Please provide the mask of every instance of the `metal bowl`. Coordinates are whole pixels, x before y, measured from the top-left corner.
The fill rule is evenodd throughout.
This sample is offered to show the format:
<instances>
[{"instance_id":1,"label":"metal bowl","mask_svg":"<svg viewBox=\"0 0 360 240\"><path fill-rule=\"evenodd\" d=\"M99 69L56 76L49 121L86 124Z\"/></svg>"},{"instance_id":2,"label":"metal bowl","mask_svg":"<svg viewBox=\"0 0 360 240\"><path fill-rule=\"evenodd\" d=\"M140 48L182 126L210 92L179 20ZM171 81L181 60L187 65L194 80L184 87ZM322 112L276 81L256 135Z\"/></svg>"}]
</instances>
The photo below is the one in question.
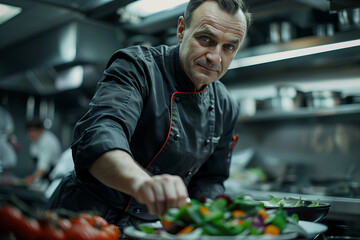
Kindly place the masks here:
<instances>
[{"instance_id":1,"label":"metal bowl","mask_svg":"<svg viewBox=\"0 0 360 240\"><path fill-rule=\"evenodd\" d=\"M330 209L330 204L328 203L324 203L320 202L318 206L309 207L308 205L309 205L314 202L313 201L307 200L301 200L301 204L299 206L295 207L284 206L282 207L287 213L290 217L293 214L297 214L299 218L299 220L315 222L319 222L325 218L325 217L328 213ZM292 204L290 205L294 205L299 199L293 198L283 198L287 201L286 202ZM269 206L269 201L261 201L265 203L265 207L267 210L280 208L279 207L275 206Z\"/></svg>"}]
</instances>

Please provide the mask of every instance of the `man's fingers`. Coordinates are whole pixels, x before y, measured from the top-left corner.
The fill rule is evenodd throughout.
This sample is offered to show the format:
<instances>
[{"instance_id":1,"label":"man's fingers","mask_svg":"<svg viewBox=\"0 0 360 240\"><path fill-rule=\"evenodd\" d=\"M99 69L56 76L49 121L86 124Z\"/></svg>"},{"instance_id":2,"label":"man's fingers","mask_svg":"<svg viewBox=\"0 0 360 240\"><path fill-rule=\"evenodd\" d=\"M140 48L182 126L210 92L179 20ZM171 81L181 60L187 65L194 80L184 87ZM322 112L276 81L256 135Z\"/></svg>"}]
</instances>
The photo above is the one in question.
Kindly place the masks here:
<instances>
[{"instance_id":1,"label":"man's fingers","mask_svg":"<svg viewBox=\"0 0 360 240\"><path fill-rule=\"evenodd\" d=\"M184 184L181 178L176 176L167 175L163 175L163 177L164 181L162 181L165 195L165 209L167 210L171 208L175 208L178 207L179 203L178 204L179 199L178 190L177 191L178 186L184 185Z\"/></svg>"},{"instance_id":2,"label":"man's fingers","mask_svg":"<svg viewBox=\"0 0 360 240\"><path fill-rule=\"evenodd\" d=\"M150 214L157 214L161 215L165 213L167 209L181 207L185 204L188 197L187 189L183 181L180 177L165 174L155 176L150 180L144 182L140 188L136 198L138 202L146 204Z\"/></svg>"},{"instance_id":3,"label":"man's fingers","mask_svg":"<svg viewBox=\"0 0 360 240\"><path fill-rule=\"evenodd\" d=\"M140 187L139 192L136 198L138 202L142 203L146 205L150 214L157 214L155 206L155 196L154 191L153 191L151 186L151 182L144 182L144 184Z\"/></svg>"},{"instance_id":4,"label":"man's fingers","mask_svg":"<svg viewBox=\"0 0 360 240\"><path fill-rule=\"evenodd\" d=\"M155 212L158 214L162 214L166 209L166 194L165 189L163 185L162 179L161 179L155 177L152 185L152 189L155 197L155 204L154 202Z\"/></svg>"},{"instance_id":5,"label":"man's fingers","mask_svg":"<svg viewBox=\"0 0 360 240\"><path fill-rule=\"evenodd\" d=\"M186 187L182 181L182 178L180 183L178 180L175 184L176 184L175 189L176 189L178 198L177 205L176 207L180 207L184 206L187 202L188 197L188 192Z\"/></svg>"}]
</instances>

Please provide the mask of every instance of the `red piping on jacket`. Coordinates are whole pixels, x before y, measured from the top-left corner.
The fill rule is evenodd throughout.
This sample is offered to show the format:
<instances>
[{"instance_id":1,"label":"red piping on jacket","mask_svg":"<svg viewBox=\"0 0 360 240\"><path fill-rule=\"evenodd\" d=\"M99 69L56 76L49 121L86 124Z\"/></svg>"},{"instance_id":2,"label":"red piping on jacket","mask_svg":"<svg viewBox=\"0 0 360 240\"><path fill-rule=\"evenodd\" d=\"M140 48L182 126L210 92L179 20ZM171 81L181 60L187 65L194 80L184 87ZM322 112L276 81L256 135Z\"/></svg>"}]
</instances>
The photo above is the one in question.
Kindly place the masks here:
<instances>
[{"instance_id":1,"label":"red piping on jacket","mask_svg":"<svg viewBox=\"0 0 360 240\"><path fill-rule=\"evenodd\" d=\"M171 129L172 125L173 111L172 112L173 104L173 99L174 95L178 93L185 94L192 94L201 93L205 91L206 87L201 91L200 92L196 92L196 90L193 92L174 92L171 97L171 101L170 110L171 113L170 118L170 124L167 136L165 141L162 147L161 148L149 163L146 167L145 169L147 169L153 162L156 158L162 151L166 144L170 136ZM133 199L133 197L131 197L128 204L127 205L124 211L125 212L127 212L128 208L129 208L131 203Z\"/></svg>"},{"instance_id":2,"label":"red piping on jacket","mask_svg":"<svg viewBox=\"0 0 360 240\"><path fill-rule=\"evenodd\" d=\"M237 134L233 136L233 142L231 147L231 151L235 146L239 136L238 134Z\"/></svg>"}]
</instances>

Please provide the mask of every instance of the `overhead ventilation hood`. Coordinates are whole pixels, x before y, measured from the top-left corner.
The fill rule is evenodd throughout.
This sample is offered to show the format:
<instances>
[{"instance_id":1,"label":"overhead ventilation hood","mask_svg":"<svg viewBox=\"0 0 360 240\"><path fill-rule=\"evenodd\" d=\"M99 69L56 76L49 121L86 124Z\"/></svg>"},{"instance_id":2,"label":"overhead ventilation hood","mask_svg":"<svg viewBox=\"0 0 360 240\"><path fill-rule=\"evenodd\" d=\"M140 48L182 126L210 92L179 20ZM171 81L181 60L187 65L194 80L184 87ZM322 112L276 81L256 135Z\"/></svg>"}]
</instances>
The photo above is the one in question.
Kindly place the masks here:
<instances>
[{"instance_id":1,"label":"overhead ventilation hood","mask_svg":"<svg viewBox=\"0 0 360 240\"><path fill-rule=\"evenodd\" d=\"M98 81L98 75L102 70L110 56L118 49L122 47L124 36L120 29L93 21L79 19L75 20L16 44L0 51L0 88L5 89L46 95L56 93L71 88L76 88L81 86L92 85L89 81Z\"/></svg>"}]
</instances>

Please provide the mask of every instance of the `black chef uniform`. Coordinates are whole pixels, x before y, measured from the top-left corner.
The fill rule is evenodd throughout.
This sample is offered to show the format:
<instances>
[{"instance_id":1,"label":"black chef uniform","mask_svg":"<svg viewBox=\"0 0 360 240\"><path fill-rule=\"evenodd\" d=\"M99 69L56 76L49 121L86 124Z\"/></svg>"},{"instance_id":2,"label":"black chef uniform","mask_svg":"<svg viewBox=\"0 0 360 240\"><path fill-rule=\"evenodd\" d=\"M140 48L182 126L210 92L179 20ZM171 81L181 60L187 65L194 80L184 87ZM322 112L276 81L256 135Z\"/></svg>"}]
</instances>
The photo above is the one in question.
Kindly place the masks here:
<instances>
[{"instance_id":1,"label":"black chef uniform","mask_svg":"<svg viewBox=\"0 0 360 240\"><path fill-rule=\"evenodd\" d=\"M157 216L149 215L145 205L139 204L130 196L105 186L92 177L87 170L98 157L107 151L114 149L121 149L126 151L143 167L151 174L171 174L180 176L187 186L191 198L207 197L212 198L224 191L223 181L228 177L232 146L234 142L234 127L238 114L238 108L223 84L218 80L198 92L181 67L179 57L179 46L164 46L154 47L134 46L116 52L108 62L102 80L98 83L97 90L90 104L90 109L82 119L76 124L72 148L76 172L64 179L48 203L47 208L65 208L77 211L95 209L110 222L122 227L134 224L138 221L155 221Z\"/></svg>"}]
</instances>

